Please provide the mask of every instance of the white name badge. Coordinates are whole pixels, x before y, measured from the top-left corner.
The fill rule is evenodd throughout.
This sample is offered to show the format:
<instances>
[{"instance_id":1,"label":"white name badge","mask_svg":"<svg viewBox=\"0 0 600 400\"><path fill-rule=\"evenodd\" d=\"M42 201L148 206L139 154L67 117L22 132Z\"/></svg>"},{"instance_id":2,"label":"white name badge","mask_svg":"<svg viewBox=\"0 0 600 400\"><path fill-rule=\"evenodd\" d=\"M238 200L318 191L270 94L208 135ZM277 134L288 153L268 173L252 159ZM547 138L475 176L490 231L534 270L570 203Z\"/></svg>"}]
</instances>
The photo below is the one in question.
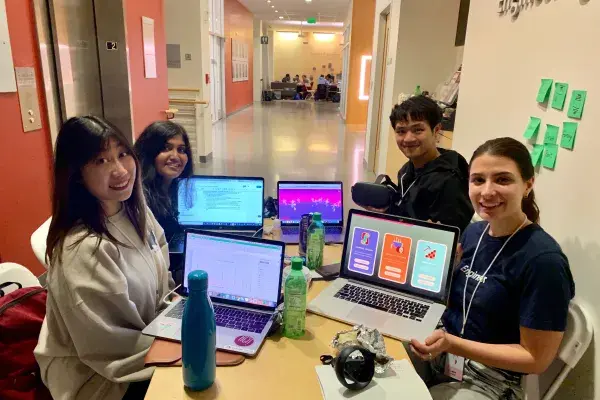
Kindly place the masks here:
<instances>
[{"instance_id":1,"label":"white name badge","mask_svg":"<svg viewBox=\"0 0 600 400\"><path fill-rule=\"evenodd\" d=\"M445 375L446 375L458 381L462 381L463 379L464 364L465 360L464 357L461 357L448 353L446 358L445 369Z\"/></svg>"}]
</instances>

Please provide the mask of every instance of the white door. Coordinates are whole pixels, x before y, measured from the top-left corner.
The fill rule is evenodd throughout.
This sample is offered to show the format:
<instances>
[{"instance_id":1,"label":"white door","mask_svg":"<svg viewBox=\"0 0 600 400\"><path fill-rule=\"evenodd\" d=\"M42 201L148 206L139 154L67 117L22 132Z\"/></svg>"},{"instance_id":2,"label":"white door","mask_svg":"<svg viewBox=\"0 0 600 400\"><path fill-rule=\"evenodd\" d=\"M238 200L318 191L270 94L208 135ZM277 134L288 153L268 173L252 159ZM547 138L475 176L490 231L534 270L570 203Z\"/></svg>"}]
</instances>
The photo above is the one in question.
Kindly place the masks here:
<instances>
[{"instance_id":1,"label":"white door","mask_svg":"<svg viewBox=\"0 0 600 400\"><path fill-rule=\"evenodd\" d=\"M225 114L224 105L225 94L224 91L224 73L223 69L224 65L223 61L224 55L224 39L215 35L211 35L211 98L211 109L212 121L213 123L223 118Z\"/></svg>"}]
</instances>

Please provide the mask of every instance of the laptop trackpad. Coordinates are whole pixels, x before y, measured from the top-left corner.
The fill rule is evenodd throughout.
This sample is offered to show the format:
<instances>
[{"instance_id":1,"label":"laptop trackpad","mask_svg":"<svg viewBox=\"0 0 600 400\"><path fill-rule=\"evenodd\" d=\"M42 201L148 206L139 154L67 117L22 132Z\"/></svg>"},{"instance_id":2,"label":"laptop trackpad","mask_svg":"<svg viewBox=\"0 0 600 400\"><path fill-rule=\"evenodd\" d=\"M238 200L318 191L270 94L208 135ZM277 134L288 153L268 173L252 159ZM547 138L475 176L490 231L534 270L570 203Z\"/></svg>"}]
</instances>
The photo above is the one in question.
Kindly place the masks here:
<instances>
[{"instance_id":1,"label":"laptop trackpad","mask_svg":"<svg viewBox=\"0 0 600 400\"><path fill-rule=\"evenodd\" d=\"M371 309L365 306L354 306L350 311L346 317L359 324L362 324L368 327L379 328L383 327L388 320L393 316L389 314L386 315L382 312L378 312L378 310Z\"/></svg>"}]
</instances>

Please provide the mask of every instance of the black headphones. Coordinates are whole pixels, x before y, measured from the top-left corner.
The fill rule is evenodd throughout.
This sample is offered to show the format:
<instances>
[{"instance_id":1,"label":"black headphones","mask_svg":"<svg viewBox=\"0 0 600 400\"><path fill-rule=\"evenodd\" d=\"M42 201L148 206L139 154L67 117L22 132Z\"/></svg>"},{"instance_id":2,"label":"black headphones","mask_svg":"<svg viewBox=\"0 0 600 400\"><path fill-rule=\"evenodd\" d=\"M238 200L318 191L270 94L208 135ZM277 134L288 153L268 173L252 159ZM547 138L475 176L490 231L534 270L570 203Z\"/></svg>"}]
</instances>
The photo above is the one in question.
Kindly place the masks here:
<instances>
[{"instance_id":1,"label":"black headphones","mask_svg":"<svg viewBox=\"0 0 600 400\"><path fill-rule=\"evenodd\" d=\"M326 355L321 356L322 363L326 365L332 365L336 373L338 379L342 385L351 390L359 390L365 388L371 381L375 372L375 356L373 353L361 346L353 345L344 348L336 358ZM363 359L357 359L348 357L356 351L360 352Z\"/></svg>"}]
</instances>

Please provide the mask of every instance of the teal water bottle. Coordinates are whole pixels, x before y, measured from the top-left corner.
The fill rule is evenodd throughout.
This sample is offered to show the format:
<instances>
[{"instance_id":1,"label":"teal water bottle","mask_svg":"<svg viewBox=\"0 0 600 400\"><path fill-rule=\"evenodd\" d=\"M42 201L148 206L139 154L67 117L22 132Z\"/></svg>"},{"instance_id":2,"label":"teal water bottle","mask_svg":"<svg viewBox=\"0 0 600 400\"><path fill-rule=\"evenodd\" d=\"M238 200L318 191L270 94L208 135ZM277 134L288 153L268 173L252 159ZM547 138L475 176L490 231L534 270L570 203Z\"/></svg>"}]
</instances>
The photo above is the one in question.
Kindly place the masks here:
<instances>
[{"instance_id":1,"label":"teal water bottle","mask_svg":"<svg viewBox=\"0 0 600 400\"><path fill-rule=\"evenodd\" d=\"M303 336L305 332L306 304L307 282L302 270L302 259L298 257L293 257L291 261L291 270L285 281L284 290L284 313L283 317L284 331L284 336L291 338L299 338Z\"/></svg>"},{"instance_id":2,"label":"teal water bottle","mask_svg":"<svg viewBox=\"0 0 600 400\"><path fill-rule=\"evenodd\" d=\"M312 221L308 229L307 240L307 267L312 270L314 270L322 266L323 258L323 253L325 241L325 228L321 220L321 213L315 212L313 215Z\"/></svg>"},{"instance_id":3,"label":"teal water bottle","mask_svg":"<svg viewBox=\"0 0 600 400\"><path fill-rule=\"evenodd\" d=\"M208 275L204 270L192 271L188 276L189 295L185 304L182 322L182 360L184 385L190 389L196 391L207 389L214 383L216 372L216 326L213 306L207 292L208 284Z\"/></svg>"}]
</instances>

